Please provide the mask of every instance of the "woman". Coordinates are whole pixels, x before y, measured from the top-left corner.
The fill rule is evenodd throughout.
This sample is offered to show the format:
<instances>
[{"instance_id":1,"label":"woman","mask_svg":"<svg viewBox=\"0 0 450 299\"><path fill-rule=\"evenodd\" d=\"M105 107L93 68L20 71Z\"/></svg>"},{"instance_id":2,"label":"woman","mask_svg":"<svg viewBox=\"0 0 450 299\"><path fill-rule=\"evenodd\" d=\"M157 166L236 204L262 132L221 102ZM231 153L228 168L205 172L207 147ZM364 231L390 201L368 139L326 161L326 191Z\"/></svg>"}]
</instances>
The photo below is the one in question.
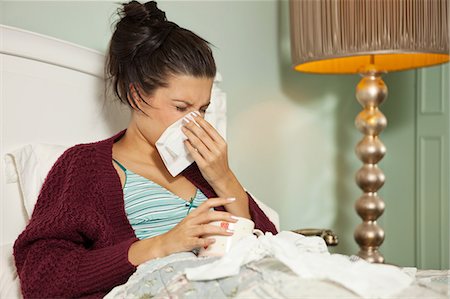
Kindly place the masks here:
<instances>
[{"instance_id":1,"label":"woman","mask_svg":"<svg viewBox=\"0 0 450 299\"><path fill-rule=\"evenodd\" d=\"M106 140L93 143L76 145L65 152L54 165L42 188L30 222L14 244L14 255L24 297L102 297L115 286L125 283L137 266L149 260L166 256L177 252L190 251L215 242L206 235L232 235L232 231L208 224L213 221L236 222L235 216L251 218L259 229L276 233L275 227L242 187L228 166L227 144L212 126L202 117L209 104L212 85L216 70L214 59L207 42L192 32L166 20L165 13L158 9L155 2L141 3L133 1L124 5L109 46L107 70L117 97L132 109L132 117L127 129ZM165 129L188 113L198 111L197 116L183 127L183 131L187 138L185 145L196 162L175 177L170 176L154 144Z\"/></svg>"}]
</instances>

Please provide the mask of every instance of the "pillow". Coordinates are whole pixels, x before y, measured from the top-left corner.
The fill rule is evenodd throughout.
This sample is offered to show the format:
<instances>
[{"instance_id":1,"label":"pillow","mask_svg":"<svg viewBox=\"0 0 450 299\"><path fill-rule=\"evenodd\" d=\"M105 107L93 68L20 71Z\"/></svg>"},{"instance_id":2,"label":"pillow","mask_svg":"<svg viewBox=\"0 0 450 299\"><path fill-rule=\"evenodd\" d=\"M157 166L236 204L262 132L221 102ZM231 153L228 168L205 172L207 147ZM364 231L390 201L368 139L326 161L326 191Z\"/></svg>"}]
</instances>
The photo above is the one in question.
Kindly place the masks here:
<instances>
[{"instance_id":1,"label":"pillow","mask_svg":"<svg viewBox=\"0 0 450 299\"><path fill-rule=\"evenodd\" d=\"M19 213L12 206L8 206L8 200L20 200L22 205L25 209L25 215L21 214L16 216L25 217L24 221L27 222L31 215L41 188L46 177L51 168L58 158L68 147L59 145L39 144L30 144L24 146L5 155L4 159L5 163L5 179L7 184L19 184L18 192L17 197L10 198L2 204L11 209L10 213ZM0 276L0 298L22 298L19 279L15 267L12 252L14 243L8 242L0 245L0 263L1 267ZM14 227L8 226L8 229L15 229ZM14 225L18 223L10 223L10 225Z\"/></svg>"},{"instance_id":2,"label":"pillow","mask_svg":"<svg viewBox=\"0 0 450 299\"><path fill-rule=\"evenodd\" d=\"M19 182L23 200L23 205L29 218L30 218L39 194L40 190L49 171L56 161L68 147L60 145L40 144L28 144L6 155L5 159L6 165L6 179L8 183Z\"/></svg>"},{"instance_id":3,"label":"pillow","mask_svg":"<svg viewBox=\"0 0 450 299\"><path fill-rule=\"evenodd\" d=\"M0 259L2 267L0 278L0 298L22 298L20 288L20 284L19 280L14 263L13 258L12 251L13 245L11 242L6 244L0 245Z\"/></svg>"}]
</instances>

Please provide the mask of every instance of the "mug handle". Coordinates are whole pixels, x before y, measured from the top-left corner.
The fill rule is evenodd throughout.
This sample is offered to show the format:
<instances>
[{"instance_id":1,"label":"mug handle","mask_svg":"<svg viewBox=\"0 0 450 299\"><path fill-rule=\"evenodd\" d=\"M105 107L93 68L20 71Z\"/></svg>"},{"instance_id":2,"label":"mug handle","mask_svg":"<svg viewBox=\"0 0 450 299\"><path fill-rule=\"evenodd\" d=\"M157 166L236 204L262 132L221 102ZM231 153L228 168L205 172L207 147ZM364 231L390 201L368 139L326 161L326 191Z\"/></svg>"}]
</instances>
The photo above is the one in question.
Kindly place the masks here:
<instances>
[{"instance_id":1,"label":"mug handle","mask_svg":"<svg viewBox=\"0 0 450 299\"><path fill-rule=\"evenodd\" d=\"M253 235L254 233L257 237L264 236L264 234L261 230L257 229L254 229L253 231Z\"/></svg>"}]
</instances>

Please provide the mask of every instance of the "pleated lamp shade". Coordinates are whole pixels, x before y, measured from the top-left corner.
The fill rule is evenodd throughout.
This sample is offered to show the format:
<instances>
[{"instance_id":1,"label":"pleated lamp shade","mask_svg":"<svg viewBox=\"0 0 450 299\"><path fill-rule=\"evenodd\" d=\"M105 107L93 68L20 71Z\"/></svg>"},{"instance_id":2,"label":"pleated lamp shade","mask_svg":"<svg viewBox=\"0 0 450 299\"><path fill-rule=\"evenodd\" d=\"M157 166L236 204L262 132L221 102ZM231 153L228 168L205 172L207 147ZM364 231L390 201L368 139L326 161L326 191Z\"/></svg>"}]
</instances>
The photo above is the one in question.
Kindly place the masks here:
<instances>
[{"instance_id":1,"label":"pleated lamp shade","mask_svg":"<svg viewBox=\"0 0 450 299\"><path fill-rule=\"evenodd\" d=\"M379 71L397 71L439 64L449 61L449 43L448 0L290 0L290 13L291 47L292 59L295 69L302 72L313 73L347 74L358 73L368 65L375 65Z\"/></svg>"}]
</instances>

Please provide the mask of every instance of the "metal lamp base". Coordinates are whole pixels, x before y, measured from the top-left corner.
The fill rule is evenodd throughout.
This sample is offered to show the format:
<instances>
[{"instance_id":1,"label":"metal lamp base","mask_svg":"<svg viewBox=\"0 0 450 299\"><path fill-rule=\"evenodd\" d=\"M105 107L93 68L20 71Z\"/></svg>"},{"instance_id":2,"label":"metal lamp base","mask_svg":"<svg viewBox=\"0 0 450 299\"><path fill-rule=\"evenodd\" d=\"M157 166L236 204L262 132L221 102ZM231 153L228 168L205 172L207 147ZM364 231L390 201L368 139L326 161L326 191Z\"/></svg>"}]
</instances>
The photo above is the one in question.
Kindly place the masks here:
<instances>
[{"instance_id":1,"label":"metal lamp base","mask_svg":"<svg viewBox=\"0 0 450 299\"><path fill-rule=\"evenodd\" d=\"M377 107L387 98L387 88L379 73L373 67L369 67L362 74L363 77L356 88L356 96L359 103L363 106L363 110L359 113L355 120L355 125L364 136L356 146L356 154L363 163L363 166L357 171L355 179L357 184L364 193L355 203L355 208L363 222L357 226L354 233L354 237L360 248L358 256L370 262L379 263L384 263L384 258L378 250L384 240L384 230L378 225L376 220L382 215L385 207L384 201L377 195L377 191L383 186L385 180L385 176L377 164L385 155L386 149L378 136L385 128L387 124L386 118Z\"/></svg>"}]
</instances>

